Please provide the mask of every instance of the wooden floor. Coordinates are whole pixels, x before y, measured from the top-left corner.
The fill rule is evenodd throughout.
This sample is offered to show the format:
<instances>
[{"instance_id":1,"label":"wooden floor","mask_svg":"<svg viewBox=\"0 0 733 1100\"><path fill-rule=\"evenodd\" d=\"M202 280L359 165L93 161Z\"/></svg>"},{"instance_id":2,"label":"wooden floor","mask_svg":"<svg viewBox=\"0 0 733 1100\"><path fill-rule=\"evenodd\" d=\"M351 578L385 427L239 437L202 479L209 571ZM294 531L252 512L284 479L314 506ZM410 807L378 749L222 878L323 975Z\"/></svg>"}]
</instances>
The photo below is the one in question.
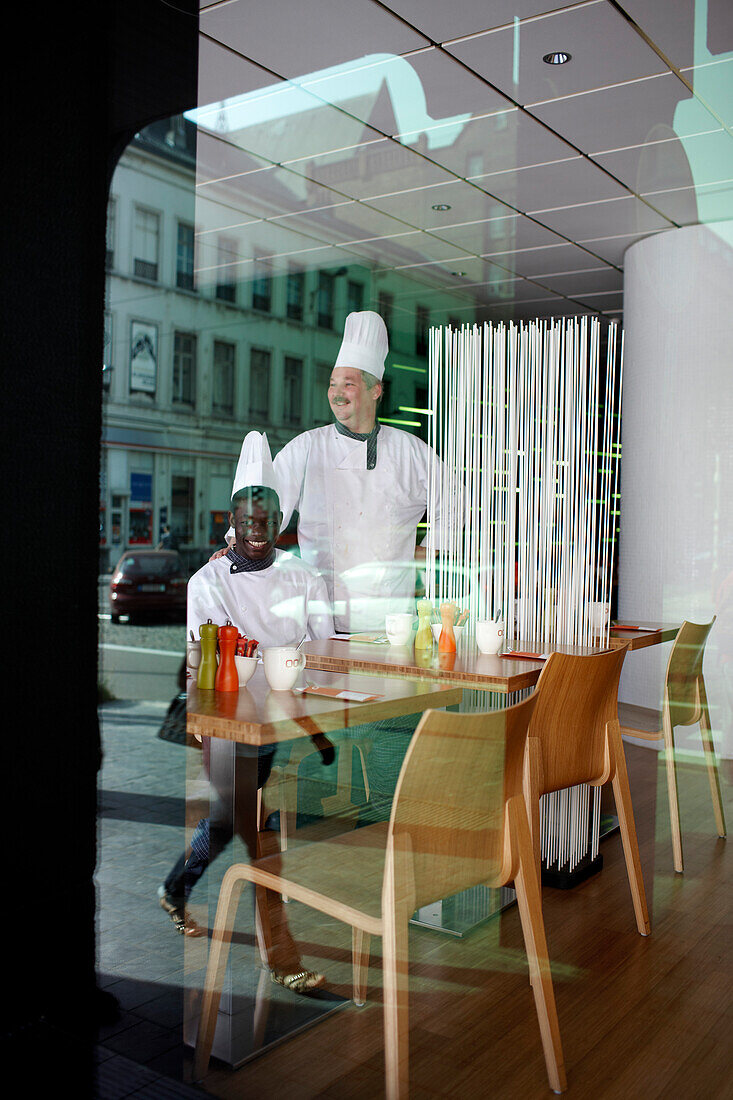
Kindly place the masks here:
<instances>
[{"instance_id":1,"label":"wooden floor","mask_svg":"<svg viewBox=\"0 0 733 1100\"><path fill-rule=\"evenodd\" d=\"M733 1086L733 843L717 839L705 770L688 764L679 775L686 873L674 875L662 761L655 750L627 744L627 756L653 934L643 939L636 930L618 832L602 841L603 871L571 892L543 889L544 911L568 1081L568 1096L610 1098L732 1098ZM410 933L410 1071L412 1097L455 1097L538 1098L550 1095L527 972L517 909L513 907L460 940L414 926ZM331 1097L335 1100L371 1100L384 1095L380 946L376 941L366 1007L351 1006L233 1072L213 1062L202 1086L208 1095L222 1098ZM289 918L308 964L326 970L331 988L350 996L350 931L291 903ZM733 775L729 766L723 781L726 816L733 823Z\"/></svg>"}]
</instances>

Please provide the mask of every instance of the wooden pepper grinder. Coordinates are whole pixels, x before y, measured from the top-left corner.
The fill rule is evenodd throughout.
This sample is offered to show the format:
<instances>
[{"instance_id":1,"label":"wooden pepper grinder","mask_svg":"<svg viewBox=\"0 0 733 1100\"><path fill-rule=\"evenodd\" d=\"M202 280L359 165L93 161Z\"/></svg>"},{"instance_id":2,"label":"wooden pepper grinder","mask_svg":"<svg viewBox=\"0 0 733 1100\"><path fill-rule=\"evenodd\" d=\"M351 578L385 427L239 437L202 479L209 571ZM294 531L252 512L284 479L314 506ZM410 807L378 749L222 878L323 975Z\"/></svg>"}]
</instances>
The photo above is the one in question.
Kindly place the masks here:
<instances>
[{"instance_id":1,"label":"wooden pepper grinder","mask_svg":"<svg viewBox=\"0 0 733 1100\"><path fill-rule=\"evenodd\" d=\"M446 603L441 605L440 612L442 627L440 635L438 648L440 653L455 653L456 649L455 634L454 635L453 625L457 609L455 603Z\"/></svg>"},{"instance_id":2,"label":"wooden pepper grinder","mask_svg":"<svg viewBox=\"0 0 733 1100\"><path fill-rule=\"evenodd\" d=\"M219 655L219 663L215 680L215 688L219 691L233 692L239 690L238 674L234 658L238 636L238 629L227 620L226 625L218 627Z\"/></svg>"},{"instance_id":3,"label":"wooden pepper grinder","mask_svg":"<svg viewBox=\"0 0 733 1100\"><path fill-rule=\"evenodd\" d=\"M214 690L217 670L217 660L216 655L218 626L209 619L206 624L200 624L199 631L201 638L201 660L199 665L197 682L199 688L206 690Z\"/></svg>"}]
</instances>

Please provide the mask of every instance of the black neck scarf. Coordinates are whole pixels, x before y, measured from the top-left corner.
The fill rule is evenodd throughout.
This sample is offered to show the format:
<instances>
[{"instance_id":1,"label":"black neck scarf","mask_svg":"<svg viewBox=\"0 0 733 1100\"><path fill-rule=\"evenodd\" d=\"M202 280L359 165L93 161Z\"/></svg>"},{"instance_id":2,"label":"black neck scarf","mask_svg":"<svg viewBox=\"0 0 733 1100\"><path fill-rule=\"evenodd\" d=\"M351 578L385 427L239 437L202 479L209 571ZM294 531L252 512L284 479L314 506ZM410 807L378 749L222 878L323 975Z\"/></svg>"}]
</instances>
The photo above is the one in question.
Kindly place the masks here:
<instances>
[{"instance_id":1,"label":"black neck scarf","mask_svg":"<svg viewBox=\"0 0 733 1100\"><path fill-rule=\"evenodd\" d=\"M380 424L377 420L374 427L370 433L355 433L335 419L335 427L340 434L357 441L366 441L367 445L367 462L366 466L367 470L371 470L375 468L377 457L377 438L380 428Z\"/></svg>"},{"instance_id":2,"label":"black neck scarf","mask_svg":"<svg viewBox=\"0 0 733 1100\"><path fill-rule=\"evenodd\" d=\"M232 563L230 570L230 574L258 571L265 569L272 565L275 559L275 549L273 548L266 558L257 561L249 559L238 554L234 548L230 547L226 556Z\"/></svg>"}]
</instances>

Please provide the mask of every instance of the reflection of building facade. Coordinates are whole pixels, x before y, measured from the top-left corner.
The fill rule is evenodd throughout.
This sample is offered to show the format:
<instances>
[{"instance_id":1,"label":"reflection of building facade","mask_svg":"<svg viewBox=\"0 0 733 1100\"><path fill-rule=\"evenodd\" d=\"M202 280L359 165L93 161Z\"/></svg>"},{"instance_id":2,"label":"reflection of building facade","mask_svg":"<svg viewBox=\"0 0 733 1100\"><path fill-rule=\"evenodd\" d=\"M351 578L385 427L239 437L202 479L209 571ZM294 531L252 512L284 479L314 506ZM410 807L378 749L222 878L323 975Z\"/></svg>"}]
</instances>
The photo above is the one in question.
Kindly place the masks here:
<instances>
[{"instance_id":1,"label":"reflection of building facade","mask_svg":"<svg viewBox=\"0 0 733 1100\"><path fill-rule=\"evenodd\" d=\"M475 312L460 295L420 286L395 272L380 272L345 250L340 262L279 268L254 250L246 256L235 231L215 233L216 275L195 274L200 267L201 203L195 197L196 153L195 127L179 118L154 124L140 133L121 157L112 183L108 223L106 332L104 366L105 391L100 502L100 554L102 570L112 567L121 551L132 545L156 545L164 525L169 524L190 568L197 567L222 540L233 470L244 433L253 427L267 432L274 454L298 432L331 420L325 392L348 311L375 308L385 317L392 338L381 418L424 436L427 399L427 336L429 325L474 320ZM260 252L271 248L272 223L262 222Z\"/></svg>"}]
</instances>

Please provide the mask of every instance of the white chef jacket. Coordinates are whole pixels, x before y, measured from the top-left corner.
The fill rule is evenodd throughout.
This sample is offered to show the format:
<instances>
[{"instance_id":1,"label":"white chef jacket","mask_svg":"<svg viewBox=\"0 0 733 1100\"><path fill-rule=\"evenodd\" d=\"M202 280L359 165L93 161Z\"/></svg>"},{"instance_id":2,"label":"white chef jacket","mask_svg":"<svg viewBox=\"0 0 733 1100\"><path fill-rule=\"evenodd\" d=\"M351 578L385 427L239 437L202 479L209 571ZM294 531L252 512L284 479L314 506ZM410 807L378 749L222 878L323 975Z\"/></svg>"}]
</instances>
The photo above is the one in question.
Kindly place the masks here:
<instances>
[{"instance_id":1,"label":"white chef jacket","mask_svg":"<svg viewBox=\"0 0 733 1100\"><path fill-rule=\"evenodd\" d=\"M302 558L322 575L333 603L335 627L340 632L384 629L386 612L413 611L417 567L414 559L417 525L427 510L429 473L434 453L420 438L383 424L378 434L376 467L368 471L366 467L367 444L344 435L332 424L302 433L286 445L273 459L285 527L295 509L299 512L298 541ZM440 513L435 514L429 518L440 535Z\"/></svg>"},{"instance_id":2,"label":"white chef jacket","mask_svg":"<svg viewBox=\"0 0 733 1100\"><path fill-rule=\"evenodd\" d=\"M258 641L262 647L298 644L305 634L308 639L329 637L333 632L333 622L325 584L315 571L292 554L277 550L273 564L265 569L231 574L231 562L225 555L207 563L189 579L187 593L187 627L198 640L200 625L210 620L220 626L229 621L243 634Z\"/></svg>"}]
</instances>

